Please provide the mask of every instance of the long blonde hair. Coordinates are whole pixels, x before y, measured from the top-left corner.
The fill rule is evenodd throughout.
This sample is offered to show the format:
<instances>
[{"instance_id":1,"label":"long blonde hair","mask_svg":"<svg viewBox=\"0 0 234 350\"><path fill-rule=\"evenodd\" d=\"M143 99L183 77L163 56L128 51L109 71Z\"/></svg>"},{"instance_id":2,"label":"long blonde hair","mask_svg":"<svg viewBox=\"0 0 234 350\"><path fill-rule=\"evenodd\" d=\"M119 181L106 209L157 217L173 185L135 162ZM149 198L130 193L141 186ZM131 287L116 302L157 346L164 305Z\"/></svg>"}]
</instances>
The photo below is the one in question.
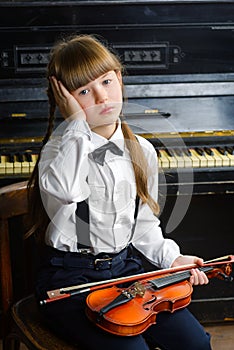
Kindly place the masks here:
<instances>
[{"instance_id":1,"label":"long blonde hair","mask_svg":"<svg viewBox=\"0 0 234 350\"><path fill-rule=\"evenodd\" d=\"M47 78L54 76L63 83L66 88L71 92L86 84L111 70L123 73L123 67L120 60L116 54L114 54L110 48L100 42L96 37L89 35L77 35L61 41L56 44L51 52L51 57L47 71ZM147 203L156 216L159 212L159 206L149 194L147 185L148 171L147 161L140 145L132 131L124 119L121 124L126 145L129 150L133 166L136 181L137 193L143 203ZM43 241L44 234L49 221L48 217L41 201L38 177L38 164L40 160L40 152L37 162L28 184L28 189L32 223L30 231L28 231L27 237L34 233ZM48 84L47 93L49 101L49 114L47 131L43 141L43 146L47 143L53 131L54 125L56 105L51 85L48 78Z\"/></svg>"}]
</instances>

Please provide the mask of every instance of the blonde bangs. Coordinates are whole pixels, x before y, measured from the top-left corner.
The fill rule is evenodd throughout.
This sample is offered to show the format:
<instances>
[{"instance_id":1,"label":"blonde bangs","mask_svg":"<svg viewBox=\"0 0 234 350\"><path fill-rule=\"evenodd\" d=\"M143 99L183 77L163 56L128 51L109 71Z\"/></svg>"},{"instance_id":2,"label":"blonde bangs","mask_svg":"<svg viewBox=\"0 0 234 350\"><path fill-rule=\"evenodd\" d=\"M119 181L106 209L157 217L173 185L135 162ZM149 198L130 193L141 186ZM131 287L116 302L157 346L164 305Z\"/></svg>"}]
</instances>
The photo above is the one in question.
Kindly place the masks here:
<instances>
[{"instance_id":1,"label":"blonde bangs","mask_svg":"<svg viewBox=\"0 0 234 350\"><path fill-rule=\"evenodd\" d=\"M67 45L63 42L60 47L60 51L55 53L56 60L54 62L54 73L57 79L61 80L65 87L70 91L74 91L111 70L118 71L122 71L122 66L120 62L110 50L100 44L95 38L89 37L89 38L80 36L75 38Z\"/></svg>"}]
</instances>

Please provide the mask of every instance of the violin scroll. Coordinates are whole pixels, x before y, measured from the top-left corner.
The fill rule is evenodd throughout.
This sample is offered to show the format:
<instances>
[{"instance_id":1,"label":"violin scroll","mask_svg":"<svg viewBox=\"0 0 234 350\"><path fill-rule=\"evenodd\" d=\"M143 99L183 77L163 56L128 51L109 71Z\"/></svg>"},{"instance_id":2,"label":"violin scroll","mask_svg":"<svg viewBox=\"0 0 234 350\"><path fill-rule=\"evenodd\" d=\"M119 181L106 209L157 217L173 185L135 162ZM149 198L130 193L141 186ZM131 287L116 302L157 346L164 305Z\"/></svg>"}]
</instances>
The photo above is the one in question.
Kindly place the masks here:
<instances>
[{"instance_id":1,"label":"violin scroll","mask_svg":"<svg viewBox=\"0 0 234 350\"><path fill-rule=\"evenodd\" d=\"M233 281L233 277L231 276L232 270L232 265L229 263L222 265L218 267L213 268L213 269L211 272L207 273L208 278L212 278L216 277L217 278L228 282L232 282Z\"/></svg>"}]
</instances>

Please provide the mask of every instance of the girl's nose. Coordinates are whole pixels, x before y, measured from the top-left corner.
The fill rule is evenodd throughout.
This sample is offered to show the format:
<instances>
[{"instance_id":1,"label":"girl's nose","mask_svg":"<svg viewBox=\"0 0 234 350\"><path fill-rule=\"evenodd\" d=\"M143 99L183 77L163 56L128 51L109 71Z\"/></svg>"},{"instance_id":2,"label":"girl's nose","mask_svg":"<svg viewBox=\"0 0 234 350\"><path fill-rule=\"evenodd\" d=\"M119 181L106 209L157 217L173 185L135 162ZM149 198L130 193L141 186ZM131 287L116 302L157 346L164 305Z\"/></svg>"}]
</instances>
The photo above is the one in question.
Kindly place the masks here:
<instances>
[{"instance_id":1,"label":"girl's nose","mask_svg":"<svg viewBox=\"0 0 234 350\"><path fill-rule=\"evenodd\" d=\"M96 104L100 104L106 102L108 98L107 92L104 88L100 87L97 90L96 88L95 95L95 100Z\"/></svg>"}]
</instances>

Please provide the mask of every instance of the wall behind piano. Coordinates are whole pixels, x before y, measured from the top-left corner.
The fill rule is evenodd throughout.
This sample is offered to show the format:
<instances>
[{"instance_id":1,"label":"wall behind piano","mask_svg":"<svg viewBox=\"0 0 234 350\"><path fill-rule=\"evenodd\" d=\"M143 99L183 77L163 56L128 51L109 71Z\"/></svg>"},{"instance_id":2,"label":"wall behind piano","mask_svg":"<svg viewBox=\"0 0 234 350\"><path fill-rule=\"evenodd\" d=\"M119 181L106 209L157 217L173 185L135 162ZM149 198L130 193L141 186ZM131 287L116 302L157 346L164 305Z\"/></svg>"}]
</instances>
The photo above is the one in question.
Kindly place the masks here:
<instances>
[{"instance_id":1,"label":"wall behind piano","mask_svg":"<svg viewBox=\"0 0 234 350\"><path fill-rule=\"evenodd\" d=\"M178 241L184 252L200 255L209 258L233 252L233 238L231 222L234 212L233 150L234 120L233 111L234 63L234 1L101 1L0 1L0 137L1 143L0 186L27 178L34 167L42 136L46 128L48 108L46 94L45 68L48 61L50 48L57 39L75 33L99 34L119 54L127 69L125 81L129 102L125 107L128 120L135 131L148 138L155 145L161 166L160 183L160 200L162 211L160 218L166 235ZM201 301L194 311L203 320L223 319L233 316L233 293L228 285L212 285L196 293L194 298ZM226 151L224 158L218 146ZM207 153L211 150L211 159L207 160ZM189 157L184 153L185 149L191 153ZM216 312L212 306L216 298ZM58 114L58 123L62 120ZM186 155L189 167L185 161Z\"/></svg>"}]
</instances>

